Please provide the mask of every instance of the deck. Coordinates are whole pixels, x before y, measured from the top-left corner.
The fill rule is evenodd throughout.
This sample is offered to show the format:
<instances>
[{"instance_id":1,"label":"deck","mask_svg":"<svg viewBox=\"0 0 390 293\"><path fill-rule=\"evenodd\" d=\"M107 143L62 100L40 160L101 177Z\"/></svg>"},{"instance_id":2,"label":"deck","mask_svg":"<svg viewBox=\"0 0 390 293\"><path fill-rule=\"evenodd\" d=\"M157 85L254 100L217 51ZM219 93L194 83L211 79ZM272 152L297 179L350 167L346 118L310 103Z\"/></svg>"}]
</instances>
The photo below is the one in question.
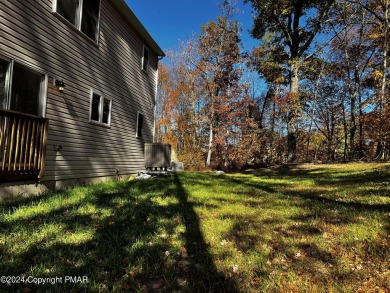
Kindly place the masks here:
<instances>
[{"instance_id":1,"label":"deck","mask_svg":"<svg viewBox=\"0 0 390 293\"><path fill-rule=\"evenodd\" d=\"M48 119L13 111L0 109L0 182L31 181L37 181L43 177L45 162L45 158L47 141Z\"/></svg>"}]
</instances>

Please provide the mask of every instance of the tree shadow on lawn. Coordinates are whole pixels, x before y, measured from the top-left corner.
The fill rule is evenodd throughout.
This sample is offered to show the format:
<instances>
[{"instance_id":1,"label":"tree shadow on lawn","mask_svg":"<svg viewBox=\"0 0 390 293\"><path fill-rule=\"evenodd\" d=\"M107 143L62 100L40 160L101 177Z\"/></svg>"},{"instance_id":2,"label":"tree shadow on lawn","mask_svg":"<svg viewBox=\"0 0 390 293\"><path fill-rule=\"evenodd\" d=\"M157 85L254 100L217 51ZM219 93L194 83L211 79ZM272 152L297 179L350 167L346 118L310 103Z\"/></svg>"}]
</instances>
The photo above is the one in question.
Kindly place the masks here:
<instances>
[{"instance_id":1,"label":"tree shadow on lawn","mask_svg":"<svg viewBox=\"0 0 390 293\"><path fill-rule=\"evenodd\" d=\"M263 183L247 183L245 179L241 179L238 177L226 177L227 180L235 184L248 187L248 190L257 191L252 194L247 191L246 195L255 198L262 195L262 191L271 194L279 194L283 196L291 196L314 201L320 204L334 205L342 207L362 210L373 211L390 212L390 204L376 204L362 203L355 200L345 201L331 197L327 197L327 195L332 195L336 192L341 192L350 188L356 188L357 185L369 184L370 186L362 190L354 191L353 195L362 197L383 196L388 197L390 195L388 183L390 170L390 166L385 166L378 170L374 170L362 175L345 175L341 178L335 179L323 177L323 174L312 174L312 170L300 170L286 171L284 168L279 171L273 171L275 176L279 176L283 179L290 178L295 180L293 184L268 182L268 184ZM316 187L312 190L294 190L295 184L299 185L299 178L306 179L311 178L314 182ZM335 187L336 190L329 191L325 187ZM374 184L381 185L384 185L376 188ZM254 176L262 176L258 174Z\"/></svg>"},{"instance_id":2,"label":"tree shadow on lawn","mask_svg":"<svg viewBox=\"0 0 390 293\"><path fill-rule=\"evenodd\" d=\"M240 248L247 251L261 248L257 242L264 241L271 247L271 251L267 258L271 260L272 265L277 267L281 255L287 259L286 263L281 262L280 269L285 270L283 266L288 266L287 270L303 273L314 281L324 284L330 280L346 283L353 283L361 277L357 271L343 275L338 270L342 265L339 261L340 256L331 254L332 249L338 249L331 244L327 247L321 247L315 242L316 238L322 238L322 225L328 225L342 229L350 224L357 224L361 222L357 220L363 213L367 218L371 215L378 217L383 216L383 229L377 234L378 239L362 239L350 241L340 248L346 252L355 249L362 249L361 253L355 255L362 258L367 262L381 263L389 257L389 252L390 204L377 204L363 203L353 199L349 201L333 197L329 194L334 192L321 185L312 190L308 189L294 189L294 183L291 188L287 185L277 183L264 187L264 182L249 182L239 177L230 177L225 178L233 183L248 187L248 191L258 188L258 193L248 192L247 197L252 199L254 205L259 197L264 196L270 202L273 197L281 199L281 205L278 209L288 209L290 205L298 207L302 214L296 214L292 213L290 217L284 218L276 218L254 221L257 230L273 236L271 241L258 237L254 237L247 225L249 221L237 219L227 237L233 238L238 248L243 239L250 245ZM342 178L342 184L346 179L348 185L362 182L371 181L374 175L368 177L354 176L359 179L355 180L353 175ZM376 272L367 267L365 273L375 276ZM342 192L346 185L337 185L336 192ZM378 182L384 181L387 177L383 175L374 179ZM298 176L293 171L289 176L296 181ZM315 180L322 175L310 174L310 178ZM265 204L261 204L263 211L271 206ZM329 239L337 243L338 239ZM286 177L284 170L282 176ZM333 181L329 179L328 185ZM361 223L363 229L365 223ZM290 221L299 222L294 224Z\"/></svg>"},{"instance_id":3,"label":"tree shadow on lawn","mask_svg":"<svg viewBox=\"0 0 390 293\"><path fill-rule=\"evenodd\" d=\"M190 266L193 275L192 277L195 284L194 289L198 292L238 292L237 285L232 281L226 278L225 276L218 272L213 262L213 259L208 250L208 245L205 240L200 228L200 220L194 209L194 204L187 200L189 196L182 184L177 174L174 175L174 180L176 187L176 195L179 201L179 207L183 216L186 228L184 235L186 244L186 248L191 259Z\"/></svg>"},{"instance_id":4,"label":"tree shadow on lawn","mask_svg":"<svg viewBox=\"0 0 390 293\"><path fill-rule=\"evenodd\" d=\"M335 198L327 197L327 194L332 194L333 191L329 191L325 189L320 189L315 191L307 190L290 190L283 192L287 196L291 196L291 197L304 199L309 201L312 207L316 206L320 208L336 209L346 210L349 211L353 211L353 214L357 214L358 211L365 212L384 212L382 213L390 212L390 204L378 204L362 203L354 200L348 201L348 197L342 198ZM305 208L309 208L308 203L309 202L305 202L300 205ZM326 209L322 211L326 213Z\"/></svg>"},{"instance_id":5,"label":"tree shadow on lawn","mask_svg":"<svg viewBox=\"0 0 390 293\"><path fill-rule=\"evenodd\" d=\"M231 219L233 222L232 226L229 231L229 232L224 235L224 238L232 240L234 243L235 248L245 253L249 252L254 251L259 244L260 243L265 241L264 236L268 232L264 229L264 225L255 218L249 215L236 215L233 217L232 215Z\"/></svg>"},{"instance_id":6,"label":"tree shadow on lawn","mask_svg":"<svg viewBox=\"0 0 390 293\"><path fill-rule=\"evenodd\" d=\"M370 190L366 190L366 194L369 194L372 190L383 196L390 196L388 189L388 185L390 173L390 164L385 165L381 165L373 169L368 168L366 171L358 171L358 175L351 170L346 170L338 169L331 172L325 168L316 168L308 169L295 167L289 168L278 168L276 169L256 172L254 176L258 177L273 178L290 179L296 182L300 180L313 180L316 186L333 185L345 188L352 187L356 187L357 184L382 184L387 186L376 186Z\"/></svg>"},{"instance_id":7,"label":"tree shadow on lawn","mask_svg":"<svg viewBox=\"0 0 390 293\"><path fill-rule=\"evenodd\" d=\"M357 183L385 182L388 178L383 174L377 175L375 170L366 175L354 174L342 174L336 179L321 169L317 169L313 174L311 170L288 171L284 170L267 177L271 179L278 176L287 181L256 182L240 176L229 175L211 180L211 185L220 183L222 191L239 184L243 188L231 189L231 193L237 197L222 198L218 194L212 195L213 200L228 204L242 203L250 208L260 207L259 212L277 209L283 214L283 209L288 209L290 205L294 206L304 214L300 215L293 212L289 218L277 218L262 220L230 213L219 216L229 218L233 223L231 229L223 236L234 242L234 247L246 253L263 254L262 243L266 244L266 251L269 246L271 251L267 257L273 266L269 268L264 264L250 271L251 276L254 271L260 272L261 278L268 279L274 269L282 273L286 271L305 276L318 284L326 284L330 282L342 284L357 289L358 284L355 280L360 280L364 274L375 278L376 274L375 269L368 266L360 273L356 270L346 273L342 273L344 261L352 261L342 253L350 253L351 249L362 249L361 254L352 252L352 256L362 257L368 263L373 260L379 264L383 258L388 258L388 239L379 238L388 234L389 225L384 225L382 230L378 235L379 239L368 241L363 239L350 241L337 248L337 239L329 239L330 243L321 245L317 243L316 239L323 243L322 234L322 225L328 225L342 228L360 223L357 219L361 214L378 216L390 211L390 206L386 204L378 204L366 202L360 202L358 198L340 198L332 196L332 192L342 192L350 186L355 188ZM305 185L303 189L297 188L300 178L313 180L316 187L312 190ZM272 235L272 240L262 237ZM329 185L336 188L329 190ZM272 201L273 196L278 200ZM320 220L320 225L315 224ZM342 252L337 252L340 247ZM387 168L381 169L386 172Z\"/></svg>"},{"instance_id":8,"label":"tree shadow on lawn","mask_svg":"<svg viewBox=\"0 0 390 293\"><path fill-rule=\"evenodd\" d=\"M68 206L28 217L1 223L0 238L24 248L14 250L0 241L0 270L3 275L42 277L71 276L88 276L88 283L80 284L65 283L40 285L34 284L12 284L4 286L4 291L43 291L52 290L61 292L78 291L106 291L121 292L125 291L158 292L184 291L191 292L238 292L237 285L233 280L227 278L217 270L200 228L200 220L194 209L196 204L188 200L189 196L178 175L176 174L169 178L155 179L142 182L118 183L114 190L104 187L89 194L86 199ZM181 235L184 245L182 250L173 244L172 234L179 225L186 227ZM37 199L26 200L16 208L24 208L52 198L48 196ZM155 197L165 198L168 187L171 194L171 201L167 204L159 204ZM53 231L48 235L36 236L49 226L61 227L62 231ZM70 191L64 193L64 197L71 196ZM83 210L88 205L93 211ZM27 242L25 246L17 241ZM6 208L15 206L8 203ZM23 234L18 241L18 233ZM30 233L32 238L26 239Z\"/></svg>"}]
</instances>

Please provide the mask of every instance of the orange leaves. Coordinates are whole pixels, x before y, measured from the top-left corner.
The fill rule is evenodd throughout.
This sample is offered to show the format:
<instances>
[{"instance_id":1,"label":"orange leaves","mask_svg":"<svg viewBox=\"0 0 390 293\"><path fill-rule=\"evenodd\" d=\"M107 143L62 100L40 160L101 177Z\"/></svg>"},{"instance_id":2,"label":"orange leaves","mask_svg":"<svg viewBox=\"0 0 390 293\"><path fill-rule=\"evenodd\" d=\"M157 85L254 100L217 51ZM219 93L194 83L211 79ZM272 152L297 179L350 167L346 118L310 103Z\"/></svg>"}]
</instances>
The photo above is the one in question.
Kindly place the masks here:
<instances>
[{"instance_id":1,"label":"orange leaves","mask_svg":"<svg viewBox=\"0 0 390 293\"><path fill-rule=\"evenodd\" d=\"M275 102L278 109L281 114L289 113L291 111L297 111L301 108L301 104L299 98L300 97L299 93L286 92L282 92L281 94L272 98L273 102Z\"/></svg>"},{"instance_id":2,"label":"orange leaves","mask_svg":"<svg viewBox=\"0 0 390 293\"><path fill-rule=\"evenodd\" d=\"M247 118L251 101L247 97L240 80L243 71L242 66L244 62L240 52L241 48L239 37L240 28L238 22L229 18L224 15L202 26L201 35L195 40L190 41L182 47L180 53L172 56L170 66L163 66L160 79L159 104L157 125L160 139L172 144L177 153L179 159L192 169L200 169L203 164L208 153L213 152L213 159L215 166L231 158L229 149L239 147L242 134L246 128L257 127L256 123Z\"/></svg>"},{"instance_id":3,"label":"orange leaves","mask_svg":"<svg viewBox=\"0 0 390 293\"><path fill-rule=\"evenodd\" d=\"M181 249L180 254L183 259L184 259L188 258L188 253L186 248L185 247L181 247Z\"/></svg>"}]
</instances>

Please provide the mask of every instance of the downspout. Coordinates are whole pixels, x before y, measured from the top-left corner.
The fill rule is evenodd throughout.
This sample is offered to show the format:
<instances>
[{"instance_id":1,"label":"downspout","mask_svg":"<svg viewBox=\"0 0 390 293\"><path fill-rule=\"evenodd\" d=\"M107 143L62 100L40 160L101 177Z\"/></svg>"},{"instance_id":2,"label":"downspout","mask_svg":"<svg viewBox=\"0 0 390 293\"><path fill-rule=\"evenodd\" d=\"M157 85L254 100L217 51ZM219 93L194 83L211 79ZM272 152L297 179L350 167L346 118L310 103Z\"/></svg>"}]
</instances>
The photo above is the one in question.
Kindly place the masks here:
<instances>
[{"instance_id":1,"label":"downspout","mask_svg":"<svg viewBox=\"0 0 390 293\"><path fill-rule=\"evenodd\" d=\"M153 143L156 143L156 122L157 104L158 84L159 72L159 61L163 59L165 57L163 56L158 56L157 61L156 79L155 82L155 89L154 106L154 111L153 134Z\"/></svg>"}]
</instances>

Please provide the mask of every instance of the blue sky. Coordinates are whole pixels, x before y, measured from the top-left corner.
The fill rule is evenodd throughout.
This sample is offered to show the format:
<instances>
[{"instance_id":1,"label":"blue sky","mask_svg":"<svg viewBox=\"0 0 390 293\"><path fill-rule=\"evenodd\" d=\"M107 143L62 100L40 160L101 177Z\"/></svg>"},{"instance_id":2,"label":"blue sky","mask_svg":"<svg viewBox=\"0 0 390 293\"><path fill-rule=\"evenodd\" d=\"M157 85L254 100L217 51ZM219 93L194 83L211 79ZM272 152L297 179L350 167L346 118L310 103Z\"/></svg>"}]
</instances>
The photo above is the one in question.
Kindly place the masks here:
<instances>
[{"instance_id":1,"label":"blue sky","mask_svg":"<svg viewBox=\"0 0 390 293\"><path fill-rule=\"evenodd\" d=\"M200 32L200 26L210 20L215 20L219 12L217 4L221 0L199 0L195 1L181 0L168 0L164 1L150 0L126 0L126 2L156 41L165 52L168 49L176 49L179 44L179 40L185 40L191 37L194 33L197 34ZM242 27L242 39L245 50L250 50L259 43L251 38L248 31L252 27L251 5L243 5L242 0L240 0L239 6L241 13L236 16Z\"/></svg>"}]
</instances>

